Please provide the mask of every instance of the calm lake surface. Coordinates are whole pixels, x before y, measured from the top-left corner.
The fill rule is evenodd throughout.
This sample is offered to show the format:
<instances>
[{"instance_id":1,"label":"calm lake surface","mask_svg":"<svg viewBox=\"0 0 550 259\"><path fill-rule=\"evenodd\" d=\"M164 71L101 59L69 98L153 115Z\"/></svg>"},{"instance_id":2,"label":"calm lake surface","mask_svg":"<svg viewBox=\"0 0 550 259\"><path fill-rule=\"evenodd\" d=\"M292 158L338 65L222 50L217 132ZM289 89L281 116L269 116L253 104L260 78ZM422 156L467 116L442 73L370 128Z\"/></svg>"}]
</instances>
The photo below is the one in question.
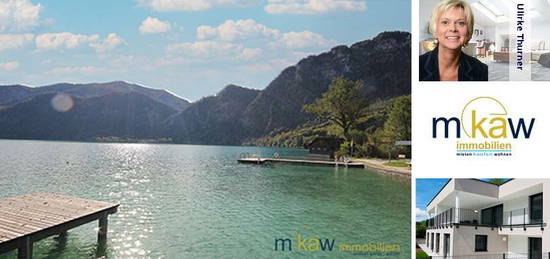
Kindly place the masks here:
<instances>
[{"instance_id":1,"label":"calm lake surface","mask_svg":"<svg viewBox=\"0 0 550 259\"><path fill-rule=\"evenodd\" d=\"M119 211L109 217L109 230L106 257L199 258L292 258L296 257L331 258L410 258L410 217L410 181L379 174L368 170L279 164L262 166L238 164L236 160L242 152L259 153L271 156L275 151L283 155L305 155L304 150L227 146L81 143L64 142L0 140L0 198L34 192L50 192L120 203ZM97 221L70 230L65 243L51 237L34 244L34 258L91 258L97 256ZM379 244L399 244L402 252L396 256L376 257L337 250L341 244ZM297 236L304 238L335 239L334 251L303 251L298 248ZM291 238L293 251L274 251L276 238ZM13 258L17 253L0 254L0 258Z\"/></svg>"}]
</instances>

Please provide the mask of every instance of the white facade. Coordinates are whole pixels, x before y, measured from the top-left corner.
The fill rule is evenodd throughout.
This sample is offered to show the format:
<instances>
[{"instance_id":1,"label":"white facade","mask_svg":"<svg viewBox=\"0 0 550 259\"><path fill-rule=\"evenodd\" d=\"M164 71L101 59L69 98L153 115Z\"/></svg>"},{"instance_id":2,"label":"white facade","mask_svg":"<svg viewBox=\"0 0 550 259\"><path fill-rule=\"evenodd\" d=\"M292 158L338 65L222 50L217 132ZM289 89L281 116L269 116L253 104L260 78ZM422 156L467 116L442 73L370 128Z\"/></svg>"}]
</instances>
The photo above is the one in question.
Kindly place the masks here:
<instances>
[{"instance_id":1,"label":"white facade","mask_svg":"<svg viewBox=\"0 0 550 259\"><path fill-rule=\"evenodd\" d=\"M530 258L529 255L540 254L540 250L546 259L550 254L550 230L545 227L550 221L550 179L513 179L500 186L474 179L451 179L433 199L426 209L433 219L427 231L427 242L424 248L429 255L434 256L486 256L524 258ZM439 250L435 245L435 237L439 234ZM542 197L542 206L539 205ZM476 237L478 242L476 248Z\"/></svg>"}]
</instances>

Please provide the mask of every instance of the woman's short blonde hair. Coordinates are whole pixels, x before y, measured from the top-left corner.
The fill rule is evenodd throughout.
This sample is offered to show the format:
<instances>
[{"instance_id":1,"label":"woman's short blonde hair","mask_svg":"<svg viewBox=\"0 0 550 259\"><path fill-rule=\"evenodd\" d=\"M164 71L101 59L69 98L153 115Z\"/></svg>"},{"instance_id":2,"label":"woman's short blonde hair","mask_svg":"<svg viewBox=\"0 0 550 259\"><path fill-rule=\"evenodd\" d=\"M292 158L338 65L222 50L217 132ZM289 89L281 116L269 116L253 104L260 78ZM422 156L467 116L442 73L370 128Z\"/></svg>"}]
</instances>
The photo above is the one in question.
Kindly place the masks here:
<instances>
[{"instance_id":1,"label":"woman's short blonde hair","mask_svg":"<svg viewBox=\"0 0 550 259\"><path fill-rule=\"evenodd\" d=\"M469 4L462 0L442 0L438 5L433 8L430 20L430 30L433 35L437 38L436 33L436 29L438 21L442 13L452 8L461 8L464 12L466 20L468 31L467 38L465 42L469 42L473 34L474 20L474 16Z\"/></svg>"}]
</instances>

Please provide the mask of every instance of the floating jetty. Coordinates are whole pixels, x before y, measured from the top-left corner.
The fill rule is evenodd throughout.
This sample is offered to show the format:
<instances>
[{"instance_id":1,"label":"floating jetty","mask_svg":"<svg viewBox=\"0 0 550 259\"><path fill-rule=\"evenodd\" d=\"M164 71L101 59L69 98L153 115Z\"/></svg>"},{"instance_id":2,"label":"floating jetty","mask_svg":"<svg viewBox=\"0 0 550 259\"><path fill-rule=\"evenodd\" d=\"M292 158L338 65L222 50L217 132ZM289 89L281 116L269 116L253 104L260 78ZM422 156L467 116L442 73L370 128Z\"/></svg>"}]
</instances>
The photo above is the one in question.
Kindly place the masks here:
<instances>
[{"instance_id":1,"label":"floating jetty","mask_svg":"<svg viewBox=\"0 0 550 259\"><path fill-rule=\"evenodd\" d=\"M109 214L116 213L118 208L119 204L110 203L56 194L46 193L35 193L2 199L0 201L0 254L16 249L18 250L18 258L32 258L32 253L33 243L53 235L65 235L68 230L90 222L95 220L99 220L98 241L100 245L104 245L106 241L108 221L107 220Z\"/></svg>"},{"instance_id":2,"label":"floating jetty","mask_svg":"<svg viewBox=\"0 0 550 259\"><path fill-rule=\"evenodd\" d=\"M304 159L306 158L274 158L252 157L241 157L237 159L239 163L255 164L274 163L286 163L308 165L328 166L335 167L362 168L364 168L364 164L355 162L346 162L325 160L310 158Z\"/></svg>"}]
</instances>

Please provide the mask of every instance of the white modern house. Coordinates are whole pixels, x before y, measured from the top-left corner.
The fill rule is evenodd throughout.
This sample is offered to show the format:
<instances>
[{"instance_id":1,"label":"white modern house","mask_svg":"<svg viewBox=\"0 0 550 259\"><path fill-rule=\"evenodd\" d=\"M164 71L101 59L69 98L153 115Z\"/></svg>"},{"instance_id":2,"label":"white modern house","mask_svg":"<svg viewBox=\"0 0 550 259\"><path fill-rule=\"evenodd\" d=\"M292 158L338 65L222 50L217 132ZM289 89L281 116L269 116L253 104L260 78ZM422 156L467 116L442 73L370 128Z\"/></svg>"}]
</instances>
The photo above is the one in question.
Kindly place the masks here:
<instances>
[{"instance_id":1,"label":"white modern house","mask_svg":"<svg viewBox=\"0 0 550 259\"><path fill-rule=\"evenodd\" d=\"M475 179L451 179L435 196L428 205L427 210L431 218L427 219L426 243L420 246L429 255L435 258L524 258L529 259L550 258L550 229L547 225L550 221L550 179L513 179L498 185Z\"/></svg>"}]
</instances>

